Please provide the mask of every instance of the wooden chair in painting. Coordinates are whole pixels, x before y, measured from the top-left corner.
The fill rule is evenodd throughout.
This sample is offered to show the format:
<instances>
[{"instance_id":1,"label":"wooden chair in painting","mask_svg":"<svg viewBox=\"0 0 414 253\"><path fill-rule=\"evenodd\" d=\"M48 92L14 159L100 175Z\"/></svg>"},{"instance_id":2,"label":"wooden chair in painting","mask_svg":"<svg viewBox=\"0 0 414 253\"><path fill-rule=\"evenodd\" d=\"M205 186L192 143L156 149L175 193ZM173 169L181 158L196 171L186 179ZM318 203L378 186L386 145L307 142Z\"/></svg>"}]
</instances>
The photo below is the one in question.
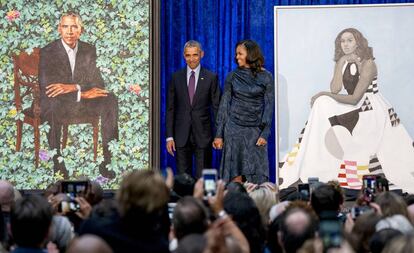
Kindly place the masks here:
<instances>
[{"instance_id":1,"label":"wooden chair in painting","mask_svg":"<svg viewBox=\"0 0 414 253\"><path fill-rule=\"evenodd\" d=\"M23 120L19 119L16 121L17 125L16 151L20 151L21 147L22 137L23 123L29 124L33 127L34 133L35 165L37 168L39 163L40 139L40 132L39 127L42 122L40 117L41 113L40 102L40 87L38 77L38 69L40 54L40 48L35 48L31 54L29 54L23 51L18 54L13 54L14 72L14 82L15 104L17 113L22 112L24 116ZM94 161L97 157L98 135L99 116L89 117L91 116L83 116L85 117L68 118L63 121L63 134L62 149L66 148L67 142L69 125L74 124L92 124L93 128ZM31 106L27 106L23 108L24 104L31 104ZM26 99L30 102L25 103Z\"/></svg>"}]
</instances>

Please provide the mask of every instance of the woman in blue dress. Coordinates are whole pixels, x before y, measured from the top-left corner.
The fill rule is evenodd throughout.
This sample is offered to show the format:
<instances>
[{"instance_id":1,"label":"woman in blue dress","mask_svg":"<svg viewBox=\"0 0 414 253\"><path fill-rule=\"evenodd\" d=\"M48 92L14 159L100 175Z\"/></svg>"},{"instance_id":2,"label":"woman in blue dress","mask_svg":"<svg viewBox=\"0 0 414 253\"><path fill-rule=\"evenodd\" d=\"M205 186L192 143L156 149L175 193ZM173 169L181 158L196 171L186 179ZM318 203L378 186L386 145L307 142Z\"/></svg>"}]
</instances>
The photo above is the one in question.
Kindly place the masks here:
<instances>
[{"instance_id":1,"label":"woman in blue dress","mask_svg":"<svg viewBox=\"0 0 414 253\"><path fill-rule=\"evenodd\" d=\"M258 45L253 40L244 40L237 43L235 60L238 65L237 69L229 73L226 78L223 96L221 100L216 121L217 126L216 137L213 143L213 147L217 149L223 149L220 171L221 178L228 182L242 175L246 177L247 181L255 183L260 183L268 181L268 174L269 168L267 150L267 141L270 131L273 114L274 104L274 82L271 73L263 68L264 62L264 58Z\"/></svg>"}]
</instances>

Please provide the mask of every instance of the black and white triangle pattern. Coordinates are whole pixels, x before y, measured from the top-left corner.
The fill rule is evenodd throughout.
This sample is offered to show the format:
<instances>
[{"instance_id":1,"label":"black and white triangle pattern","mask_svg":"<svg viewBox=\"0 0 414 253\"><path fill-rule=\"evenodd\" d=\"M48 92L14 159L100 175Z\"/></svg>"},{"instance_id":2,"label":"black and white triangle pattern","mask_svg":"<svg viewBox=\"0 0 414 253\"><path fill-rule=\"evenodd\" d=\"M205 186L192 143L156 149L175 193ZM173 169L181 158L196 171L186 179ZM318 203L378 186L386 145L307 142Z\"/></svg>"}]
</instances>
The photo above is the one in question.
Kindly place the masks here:
<instances>
[{"instance_id":1,"label":"black and white triangle pattern","mask_svg":"<svg viewBox=\"0 0 414 253\"><path fill-rule=\"evenodd\" d=\"M399 125L400 121L400 120L397 114L394 110L394 108L390 108L388 109L389 115L389 116L391 123L392 127L395 127Z\"/></svg>"},{"instance_id":2,"label":"black and white triangle pattern","mask_svg":"<svg viewBox=\"0 0 414 253\"><path fill-rule=\"evenodd\" d=\"M360 108L361 113L362 112L366 111L373 110L372 106L368 98L369 97L366 97L363 103Z\"/></svg>"},{"instance_id":3,"label":"black and white triangle pattern","mask_svg":"<svg viewBox=\"0 0 414 253\"><path fill-rule=\"evenodd\" d=\"M300 144L302 140L305 129L308 122L306 120L305 125L306 126L302 129L298 138L298 143Z\"/></svg>"}]
</instances>

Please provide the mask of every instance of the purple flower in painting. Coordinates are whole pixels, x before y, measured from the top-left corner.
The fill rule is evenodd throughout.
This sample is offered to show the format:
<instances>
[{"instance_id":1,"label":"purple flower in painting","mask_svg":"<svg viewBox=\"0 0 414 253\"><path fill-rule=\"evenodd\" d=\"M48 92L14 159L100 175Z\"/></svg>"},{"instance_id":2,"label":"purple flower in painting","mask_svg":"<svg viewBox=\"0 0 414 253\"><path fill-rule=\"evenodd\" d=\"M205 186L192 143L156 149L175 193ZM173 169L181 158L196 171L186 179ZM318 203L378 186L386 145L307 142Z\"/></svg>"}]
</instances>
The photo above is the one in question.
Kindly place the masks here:
<instances>
[{"instance_id":1,"label":"purple flower in painting","mask_svg":"<svg viewBox=\"0 0 414 253\"><path fill-rule=\"evenodd\" d=\"M97 182L101 185L106 184L109 180L109 179L100 175L94 180Z\"/></svg>"},{"instance_id":2,"label":"purple flower in painting","mask_svg":"<svg viewBox=\"0 0 414 253\"><path fill-rule=\"evenodd\" d=\"M39 156L42 161L48 161L50 158L50 156L47 150L40 150L39 152Z\"/></svg>"},{"instance_id":3,"label":"purple flower in painting","mask_svg":"<svg viewBox=\"0 0 414 253\"><path fill-rule=\"evenodd\" d=\"M20 17L20 12L16 10L13 10L8 12L7 11L6 18L9 22L11 22L15 20Z\"/></svg>"}]
</instances>

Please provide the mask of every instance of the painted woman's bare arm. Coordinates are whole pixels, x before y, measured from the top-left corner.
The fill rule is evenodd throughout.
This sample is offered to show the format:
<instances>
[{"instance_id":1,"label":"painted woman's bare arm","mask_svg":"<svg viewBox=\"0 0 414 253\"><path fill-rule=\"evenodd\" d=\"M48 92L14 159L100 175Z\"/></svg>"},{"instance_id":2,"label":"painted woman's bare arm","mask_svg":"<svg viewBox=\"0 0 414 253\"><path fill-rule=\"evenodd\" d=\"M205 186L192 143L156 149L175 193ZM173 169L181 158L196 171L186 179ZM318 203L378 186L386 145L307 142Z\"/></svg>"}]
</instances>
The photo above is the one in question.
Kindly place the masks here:
<instances>
[{"instance_id":1,"label":"painted woman's bare arm","mask_svg":"<svg viewBox=\"0 0 414 253\"><path fill-rule=\"evenodd\" d=\"M342 69L346 61L345 60L343 56L341 59L339 59L335 65L333 78L331 82L330 87L331 93L336 94L338 94L341 90L343 85L342 76Z\"/></svg>"},{"instance_id":2,"label":"painted woman's bare arm","mask_svg":"<svg viewBox=\"0 0 414 253\"><path fill-rule=\"evenodd\" d=\"M366 60L361 63L360 72L360 77L353 94L351 95L333 94L332 92L329 96L336 100L336 101L347 104L356 105L361 99L374 78L377 74L377 69L374 61L370 59L371 60Z\"/></svg>"}]
</instances>

